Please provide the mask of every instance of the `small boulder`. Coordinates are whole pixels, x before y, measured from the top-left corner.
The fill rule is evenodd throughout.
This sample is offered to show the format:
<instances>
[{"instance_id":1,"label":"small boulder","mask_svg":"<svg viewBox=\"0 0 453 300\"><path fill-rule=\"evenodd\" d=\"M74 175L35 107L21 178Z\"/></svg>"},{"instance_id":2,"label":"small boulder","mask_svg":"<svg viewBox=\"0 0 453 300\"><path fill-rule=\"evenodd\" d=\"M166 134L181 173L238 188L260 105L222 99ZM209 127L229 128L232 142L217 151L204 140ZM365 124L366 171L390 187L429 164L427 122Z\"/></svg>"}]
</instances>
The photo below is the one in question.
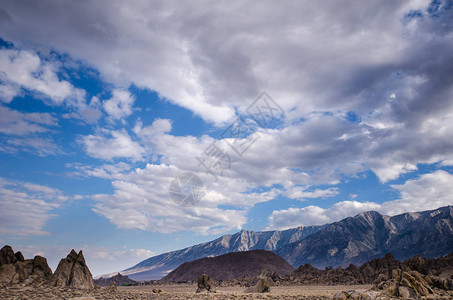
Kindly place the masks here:
<instances>
[{"instance_id":1,"label":"small boulder","mask_svg":"<svg viewBox=\"0 0 453 300\"><path fill-rule=\"evenodd\" d=\"M202 274L198 279L197 286L198 284L198 287L196 291L196 293L205 292L203 291L212 292L216 292L215 286L215 282L213 278L212 278L206 274Z\"/></svg>"}]
</instances>

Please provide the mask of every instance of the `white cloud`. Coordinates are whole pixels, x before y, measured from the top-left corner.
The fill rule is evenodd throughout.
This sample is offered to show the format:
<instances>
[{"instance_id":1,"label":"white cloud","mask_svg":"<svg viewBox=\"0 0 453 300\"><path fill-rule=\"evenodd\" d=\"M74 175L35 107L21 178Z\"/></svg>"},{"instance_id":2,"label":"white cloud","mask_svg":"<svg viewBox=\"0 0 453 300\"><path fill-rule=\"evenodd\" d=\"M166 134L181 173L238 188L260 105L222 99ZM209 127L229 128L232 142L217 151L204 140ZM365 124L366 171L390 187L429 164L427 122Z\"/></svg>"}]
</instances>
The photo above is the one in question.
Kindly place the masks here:
<instances>
[{"instance_id":1,"label":"white cloud","mask_svg":"<svg viewBox=\"0 0 453 300\"><path fill-rule=\"evenodd\" d=\"M163 165L153 165L149 164L143 169L137 169L121 180L115 180L112 184L115 191L113 195L103 194L96 195L92 198L97 202L94 209L95 212L107 218L114 224L121 228L127 229L136 228L143 230L155 231L167 233L185 230L189 230L203 234L215 234L233 229L239 229L245 222L246 209L223 209L216 207L221 204L229 204L227 200L239 196L237 189L232 186L224 187L230 189L229 194L224 190L220 192L213 188L197 206L187 208L176 205L171 199L168 193L171 181L181 171L174 167ZM265 195L246 195L251 201L244 201L243 206L253 205L253 199Z\"/></svg>"},{"instance_id":2,"label":"white cloud","mask_svg":"<svg viewBox=\"0 0 453 300\"><path fill-rule=\"evenodd\" d=\"M379 137L383 133L378 129L374 129L369 125L346 122L337 116L323 115L316 115L302 123L298 123L279 130L260 131L258 140L240 157L236 156L224 140L216 140L208 136L197 138L190 136L171 136L171 121L158 119L149 126L145 126L138 121L133 131L144 152L159 156L158 163L129 173L128 169L118 170L115 166L96 168L79 166L78 170L87 175L113 179L115 191L113 195L97 195L96 212L106 217L112 222L122 228L136 228L169 232L190 228L198 232L207 232L217 224L226 230L239 227L244 223L248 209L257 203L272 200L279 194L294 199L335 197L339 192L338 187L316 188L316 185L325 184L336 185L344 176L355 177L367 169L366 165L380 160L384 170L391 170L393 161L385 159L394 154L381 149L382 143L369 142L390 136ZM201 226L192 225L187 219L198 223L199 219L193 217L191 212L179 212L176 216L171 209L159 210L154 206L172 204L168 196L167 189L172 178L182 171L197 173L209 187L202 204L215 208L224 205L235 206L237 216L214 220ZM221 149L229 151L233 161L230 169L225 170L218 183L213 183L213 178L207 174L196 158L200 156L214 140ZM344 201L326 211L318 221L336 220L364 210L382 208L374 203L361 203L357 201ZM288 221L292 218L286 218L286 212L295 216L293 225L297 226L299 214L305 215L310 222L316 220L316 214L311 213L319 208L308 209L291 209L282 213L282 220ZM249 193L260 187L270 187L282 184L282 189L274 188L266 192ZM425 145L424 141L414 138L411 144L402 147L412 148ZM427 144L432 150L427 157L431 159L438 159L439 151ZM220 210L197 212L204 214L232 214ZM446 140L446 131L435 138L440 142ZM159 178L144 180L151 173L160 174ZM413 130L405 137L415 136L422 133ZM103 150L98 147L93 147L99 155ZM173 220L169 226L161 220ZM120 218L123 211L127 211L127 217ZM145 211L154 211L154 216L148 215ZM104 140L101 144L112 144ZM278 214L272 217L278 220ZM141 210L136 207L149 208ZM292 170L289 166L297 167Z\"/></svg>"},{"instance_id":3,"label":"white cloud","mask_svg":"<svg viewBox=\"0 0 453 300\"><path fill-rule=\"evenodd\" d=\"M268 229L285 229L305 225L319 225L338 221L349 216L355 215L361 212L374 210L386 215L395 215L407 212L414 212L435 209L443 206L452 205L453 183L453 174L440 170L431 173L423 175L416 179L409 180L400 185L392 185L392 187L399 191L401 195L399 199L380 203L369 202L347 201L339 202L326 209L315 206L309 206L302 208L292 208L273 211L268 220L269 224Z\"/></svg>"},{"instance_id":4,"label":"white cloud","mask_svg":"<svg viewBox=\"0 0 453 300\"><path fill-rule=\"evenodd\" d=\"M51 212L60 206L70 198L64 195L60 190L40 185L25 182L11 181L0 177L0 233L7 236L12 234L15 235L45 235L49 233L44 230L45 223L52 217L56 216Z\"/></svg>"},{"instance_id":5,"label":"white cloud","mask_svg":"<svg viewBox=\"0 0 453 300\"><path fill-rule=\"evenodd\" d=\"M13 1L4 3L3 8L13 22L6 20L0 30L1 35L19 45L26 41L68 53L75 59L81 59L99 70L102 78L124 92L131 84L158 92L159 96L194 112L205 120L221 124L234 117L233 107L246 107L262 90L266 90L286 111L287 126L302 118L308 121L302 126L291 126L275 134L285 138L266 136L261 145L284 142L279 165L275 172L263 172L258 163L266 165L278 155L271 153L265 162L257 156L249 160L251 168L241 172L270 185L272 177L282 176L280 180L287 181L288 168L298 168L304 172L297 175L301 181L337 183L347 164L372 169L383 183L397 178L400 174L413 171L418 163L431 163L451 157L451 145L444 141L451 128L451 100L453 92L450 69L443 67L452 64L451 49L448 33L451 11L443 11L438 18L430 18L427 9L429 3L420 1L396 2L383 6L379 1L354 5L342 14L337 13L348 3L340 1L317 3L285 3L277 7L271 2L264 2L257 10L255 3L246 1L238 5L210 4L207 10L205 3L183 4L169 1L164 3L137 3L131 6L118 1L113 5L100 2L81 5L77 2L66 1L61 5L46 3L19 5ZM132 113L132 99L125 94L104 102L105 109L114 118L120 118ZM337 116L353 110L363 122L351 124ZM427 16L419 20L408 20L405 15L418 8ZM303 175L313 169L318 170L309 176ZM231 15L238 16L232 23ZM435 52L437 56L425 55Z\"/></svg>"},{"instance_id":6,"label":"white cloud","mask_svg":"<svg viewBox=\"0 0 453 300\"><path fill-rule=\"evenodd\" d=\"M377 106L390 95L404 95L387 84L396 72L405 72L438 80L434 66L448 65L450 49L446 26L441 30L433 29L448 22L448 12L438 18L430 18L426 10L429 3L416 1L396 2L383 6L379 0L350 6L346 1L331 1L319 3L297 2L280 4L277 8L273 2L263 2L258 9L253 1L245 1L238 5L226 5L222 3L184 3L169 1L162 3L135 2L133 6L117 0L114 6L99 2L82 5L77 2L66 1L60 5L49 3L35 3L25 6L8 0L2 7L11 18L2 24L1 35L15 42L33 41L38 44L49 46L93 64L105 79L121 87L127 87L131 84L157 91L162 97L191 110L208 121L223 122L229 120L234 113L232 108L256 97L261 89L269 91L286 110L296 107L292 115L298 118L315 110L358 110L368 113L368 108ZM405 15L418 8L428 16L422 20L406 20ZM431 96L435 98L442 94L448 84L444 81ZM439 54L435 58L424 55L431 50ZM338 13L345 6L350 7L346 12ZM377 93L376 86L385 87ZM237 16L233 23L231 15ZM427 96L424 90L420 97Z\"/></svg>"},{"instance_id":7,"label":"white cloud","mask_svg":"<svg viewBox=\"0 0 453 300\"><path fill-rule=\"evenodd\" d=\"M304 198L326 198L333 197L339 194L338 188L316 189L312 191L306 191L306 188L305 188L298 186L290 186L292 187L286 189L284 193L285 196L292 199L304 200Z\"/></svg>"},{"instance_id":8,"label":"white cloud","mask_svg":"<svg viewBox=\"0 0 453 300\"><path fill-rule=\"evenodd\" d=\"M74 112L68 113L62 115L64 119L65 118L69 119L71 118L75 119L79 119L89 124L93 124L97 122L102 116L101 105L99 98L95 96L93 96L89 104L85 106L79 108L79 110Z\"/></svg>"},{"instance_id":9,"label":"white cloud","mask_svg":"<svg viewBox=\"0 0 453 300\"><path fill-rule=\"evenodd\" d=\"M13 153L21 150L35 153L41 156L50 155L54 155L62 152L59 148L48 136L58 125L57 119L49 113L22 113L0 105L0 134L4 134L0 138L1 143L0 146L0 151L5 152Z\"/></svg>"},{"instance_id":10,"label":"white cloud","mask_svg":"<svg viewBox=\"0 0 453 300\"><path fill-rule=\"evenodd\" d=\"M70 176L93 177L111 179L121 179L123 175L125 175L130 172L132 166L123 162L120 162L115 164L104 164L100 166L84 165L79 163L73 164L67 164L67 168L74 168L76 171L69 172L68 175Z\"/></svg>"},{"instance_id":11,"label":"white cloud","mask_svg":"<svg viewBox=\"0 0 453 300\"><path fill-rule=\"evenodd\" d=\"M206 120L221 124L233 118L235 106L241 110L265 88L287 112L285 128L258 132L259 140L222 175L223 184L213 184L205 201L208 206L193 214L183 211L160 211L156 205L169 199L160 191L179 171L203 172L196 159L215 139L210 137L172 136L170 120L157 120L149 127L138 121L132 133L116 129L101 130L80 139L88 156L110 161L123 158L136 162L150 161L162 164L132 171L113 164L96 167L76 166L77 170L87 175L114 179L115 194L98 196L97 212L105 216L120 227L153 230L163 224L162 218L182 221L163 230L173 231L197 221L199 216L206 217L206 224L194 226L196 231L206 232L218 225L233 229L243 224L247 208L258 202L270 200L280 191L246 194L259 186L284 185L289 197L301 198L334 196L337 190L333 187L322 190L311 187L321 184L336 185L345 177L353 177L370 168L384 183L417 169L417 164L445 161L453 156L453 145L450 136L453 130L451 70L445 67L453 63L447 23L451 24L451 11L438 18L406 21L404 16L414 8L426 12L427 2L396 2L383 6L379 1L354 5L344 12L345 2L303 3L285 3L278 6L264 2L257 10L254 2L243 2L239 5L162 3L136 3L126 9L123 2L106 5L100 2L86 4L70 1L57 5L47 2L35 2L23 5L6 1L3 8L15 23L5 20L0 29L1 35L17 44L45 45L96 67L104 80L115 87L111 99L104 101L103 108L113 120L132 115L134 99L126 89L131 85L156 91L160 97L189 109ZM100 102L95 99L92 107L82 106L82 92L56 76L56 67L29 51L2 50L2 80L7 84L0 89L0 96L7 102L23 88L45 95L58 104L69 102L85 108L68 115L94 122L100 118ZM344 206L359 211L367 206L356 201L346 201L324 216L330 220L342 214ZM144 205L160 212L155 219L136 209L143 199L157 204ZM28 120L29 125L22 131L45 130L43 124ZM148 178L150 171L163 176L153 179L154 190L150 191L144 178ZM3 151L25 142L16 138L1 146ZM223 214L219 204L244 206ZM357 114L357 121L350 122L345 117L350 110ZM129 218L119 218L123 209L131 213ZM228 149L227 141L216 141L224 149ZM211 219L205 216L215 213L221 216ZM153 196L152 201L144 197L144 192ZM67 100L70 90L76 97ZM315 207L306 213L312 218ZM231 15L238 16L232 23Z\"/></svg>"},{"instance_id":12,"label":"white cloud","mask_svg":"<svg viewBox=\"0 0 453 300\"><path fill-rule=\"evenodd\" d=\"M15 97L20 94L20 89L19 87L14 85L10 85L0 84L0 100L6 103L10 103L14 98Z\"/></svg>"},{"instance_id":13,"label":"white cloud","mask_svg":"<svg viewBox=\"0 0 453 300\"><path fill-rule=\"evenodd\" d=\"M108 100L104 101L103 106L105 110L111 118L116 119L121 119L128 116L132 114L132 107L135 100L134 96L130 94L127 90L116 89L112 91L112 97Z\"/></svg>"},{"instance_id":14,"label":"white cloud","mask_svg":"<svg viewBox=\"0 0 453 300\"><path fill-rule=\"evenodd\" d=\"M441 206L452 205L453 201L452 197L453 193L453 175L443 170L437 170L435 172L423 175L416 179L411 179L400 185L392 185L393 188L400 192L401 198L397 200L385 203L383 203L383 212L387 214L393 215L409 211L420 211L434 209Z\"/></svg>"},{"instance_id":15,"label":"white cloud","mask_svg":"<svg viewBox=\"0 0 453 300\"><path fill-rule=\"evenodd\" d=\"M446 159L442 161L441 164L443 166L453 166L453 159Z\"/></svg>"},{"instance_id":16,"label":"white cloud","mask_svg":"<svg viewBox=\"0 0 453 300\"><path fill-rule=\"evenodd\" d=\"M14 135L18 136L25 135L29 135L35 133L46 132L50 130L45 126L58 126L57 119L48 113L21 113L19 112L0 105L0 132L9 135Z\"/></svg>"},{"instance_id":17,"label":"white cloud","mask_svg":"<svg viewBox=\"0 0 453 300\"><path fill-rule=\"evenodd\" d=\"M85 91L74 87L67 81L59 79L56 73L58 68L50 62L42 61L38 55L30 51L10 49L0 49L0 79L3 83L1 90L0 99L7 103L11 101L13 97L19 94L21 88L34 92L39 96L50 99L52 103L59 105L65 103L69 106L76 107L81 107L85 105Z\"/></svg>"},{"instance_id":18,"label":"white cloud","mask_svg":"<svg viewBox=\"0 0 453 300\"><path fill-rule=\"evenodd\" d=\"M125 130L109 131L104 131L97 135L90 135L81 137L80 141L84 147L87 154L93 157L105 160L111 160L115 158L126 158L134 161L141 160L144 154L144 148L138 143L132 140L131 138Z\"/></svg>"},{"instance_id":19,"label":"white cloud","mask_svg":"<svg viewBox=\"0 0 453 300\"><path fill-rule=\"evenodd\" d=\"M169 133L171 131L172 125L170 120L166 119L157 119L153 121L152 125L144 127L143 129L143 125L141 121L138 121L134 128L134 133L142 139L154 138L154 140L156 136L160 136L165 133Z\"/></svg>"},{"instance_id":20,"label":"white cloud","mask_svg":"<svg viewBox=\"0 0 453 300\"><path fill-rule=\"evenodd\" d=\"M0 145L0 151L11 153L14 153L20 150L33 153L39 156L46 156L51 155L64 154L64 153L54 141L48 138L38 137L34 137L14 138L9 138L3 145Z\"/></svg>"}]
</instances>

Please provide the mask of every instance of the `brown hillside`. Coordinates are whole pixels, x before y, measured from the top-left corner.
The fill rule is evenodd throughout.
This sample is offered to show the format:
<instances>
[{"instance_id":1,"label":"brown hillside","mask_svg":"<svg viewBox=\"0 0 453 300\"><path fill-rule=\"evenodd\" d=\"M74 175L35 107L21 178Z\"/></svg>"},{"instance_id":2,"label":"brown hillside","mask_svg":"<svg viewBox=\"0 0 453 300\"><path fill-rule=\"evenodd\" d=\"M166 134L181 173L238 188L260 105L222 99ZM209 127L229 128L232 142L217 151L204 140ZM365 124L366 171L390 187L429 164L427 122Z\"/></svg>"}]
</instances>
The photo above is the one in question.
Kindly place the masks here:
<instances>
[{"instance_id":1,"label":"brown hillside","mask_svg":"<svg viewBox=\"0 0 453 300\"><path fill-rule=\"evenodd\" d=\"M168 282L191 281L196 280L201 274L207 274L217 280L226 280L241 277L251 277L259 275L262 269L266 268L282 276L289 274L294 271L293 267L287 263L284 259L272 252L263 250L252 250L254 251L235 252L213 257L204 258L182 264L166 276L160 280L163 282Z\"/></svg>"}]
</instances>

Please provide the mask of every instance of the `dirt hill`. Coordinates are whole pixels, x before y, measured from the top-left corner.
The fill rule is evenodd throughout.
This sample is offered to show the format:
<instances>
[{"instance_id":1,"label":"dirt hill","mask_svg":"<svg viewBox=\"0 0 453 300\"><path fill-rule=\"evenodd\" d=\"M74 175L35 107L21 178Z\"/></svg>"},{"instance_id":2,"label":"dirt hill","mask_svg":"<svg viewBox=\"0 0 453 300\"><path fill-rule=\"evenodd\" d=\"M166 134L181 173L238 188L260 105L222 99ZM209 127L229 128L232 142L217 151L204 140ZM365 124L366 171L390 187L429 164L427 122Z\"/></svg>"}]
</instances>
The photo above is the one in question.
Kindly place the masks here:
<instances>
[{"instance_id":1,"label":"dirt hill","mask_svg":"<svg viewBox=\"0 0 453 300\"><path fill-rule=\"evenodd\" d=\"M262 269L267 269L276 273L281 276L290 274L294 271L293 267L287 263L284 259L272 252L263 250L252 250L254 251L235 252L213 257L204 258L182 264L166 276L160 280L163 282L170 282L191 281L196 280L201 274L207 274L217 280L226 280L241 277L253 277L259 275Z\"/></svg>"}]
</instances>

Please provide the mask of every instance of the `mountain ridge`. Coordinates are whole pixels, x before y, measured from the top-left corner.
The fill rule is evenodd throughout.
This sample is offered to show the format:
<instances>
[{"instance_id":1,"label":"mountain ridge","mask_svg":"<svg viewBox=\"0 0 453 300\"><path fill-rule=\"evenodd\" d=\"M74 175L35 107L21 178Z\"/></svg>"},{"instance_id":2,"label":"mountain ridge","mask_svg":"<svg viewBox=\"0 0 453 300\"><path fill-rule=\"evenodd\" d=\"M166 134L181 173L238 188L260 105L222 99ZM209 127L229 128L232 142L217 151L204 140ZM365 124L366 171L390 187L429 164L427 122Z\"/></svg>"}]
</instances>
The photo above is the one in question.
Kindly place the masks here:
<instances>
[{"instance_id":1,"label":"mountain ridge","mask_svg":"<svg viewBox=\"0 0 453 300\"><path fill-rule=\"evenodd\" d=\"M183 263L210 256L216 256L232 252L254 250L259 249L273 251L287 261L294 267L308 263L318 268L344 266L351 264L359 265L369 260L383 256L386 252L393 252L396 258L403 260L417 254L431 258L443 256L453 252L453 206L447 206L433 210L418 212L413 212L392 216L383 215L375 211L364 212L333 223L317 226L303 226L280 231L262 231L258 232L242 230L234 234L222 236L209 242L203 243L151 257L121 272L135 280L143 280L160 279Z\"/></svg>"},{"instance_id":2,"label":"mountain ridge","mask_svg":"<svg viewBox=\"0 0 453 300\"><path fill-rule=\"evenodd\" d=\"M165 276L181 264L187 262L206 257L220 255L233 252L253 250L265 250L274 251L283 244L285 244L289 241L293 242L302 239L323 227L324 225L319 226L302 226L281 231L262 231L258 232L245 230L242 230L234 234L222 236L212 241L161 254L147 259L132 267L120 272L121 274L126 275L135 280L142 280L159 279Z\"/></svg>"}]
</instances>

